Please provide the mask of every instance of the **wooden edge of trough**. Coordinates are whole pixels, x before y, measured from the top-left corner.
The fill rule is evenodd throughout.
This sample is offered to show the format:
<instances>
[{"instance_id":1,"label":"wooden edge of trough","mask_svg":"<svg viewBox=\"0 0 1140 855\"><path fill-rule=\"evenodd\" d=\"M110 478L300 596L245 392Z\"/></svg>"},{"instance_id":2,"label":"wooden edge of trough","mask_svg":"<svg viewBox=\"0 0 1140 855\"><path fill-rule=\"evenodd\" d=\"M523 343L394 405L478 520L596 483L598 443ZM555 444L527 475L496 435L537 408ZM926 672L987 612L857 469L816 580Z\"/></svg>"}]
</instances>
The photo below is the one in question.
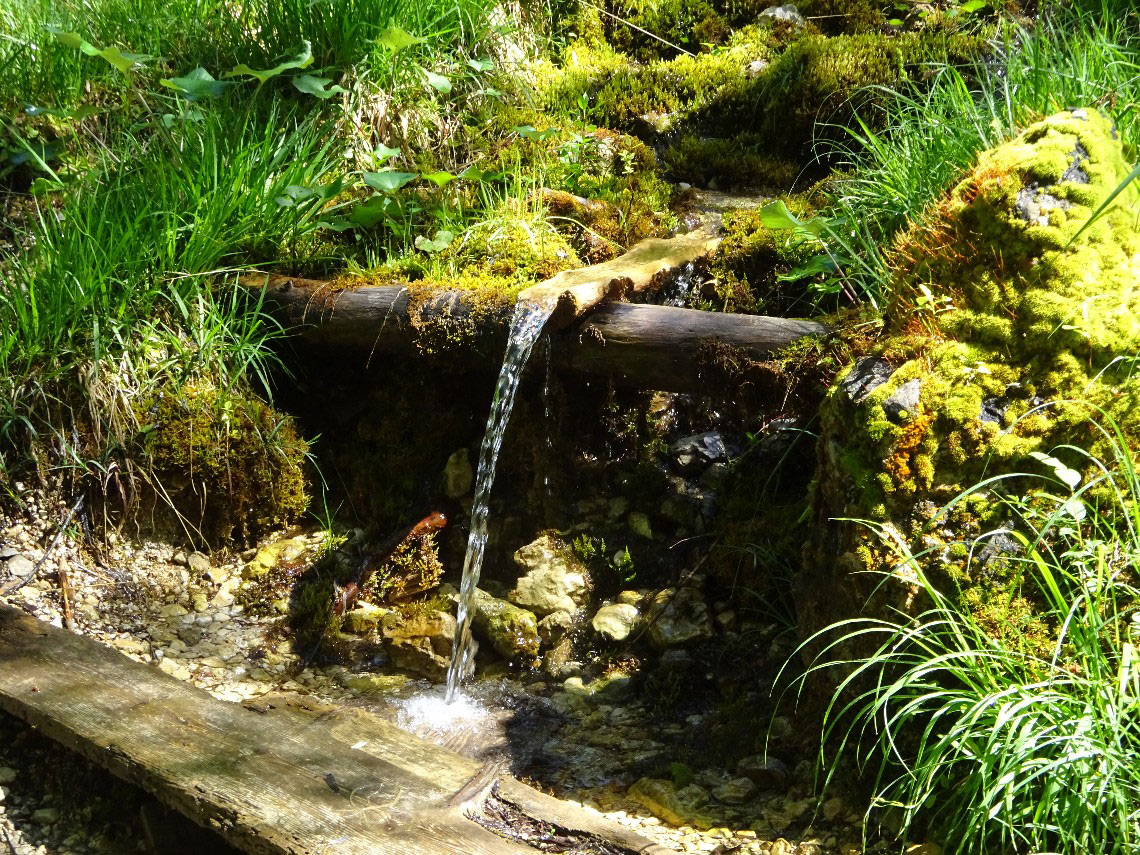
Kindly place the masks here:
<instances>
[{"instance_id":1,"label":"wooden edge of trough","mask_svg":"<svg viewBox=\"0 0 1140 855\"><path fill-rule=\"evenodd\" d=\"M259 855L530 855L538 851L525 843L499 836L471 819L497 781L500 796L534 819L588 835L636 855L664 855L670 851L571 803L558 801L474 761L427 742L359 709L333 708L306 717L286 705L230 704L86 637L55 628L0 602L0 709L21 718L51 738L145 790L200 825L212 829L238 849Z\"/></svg>"}]
</instances>

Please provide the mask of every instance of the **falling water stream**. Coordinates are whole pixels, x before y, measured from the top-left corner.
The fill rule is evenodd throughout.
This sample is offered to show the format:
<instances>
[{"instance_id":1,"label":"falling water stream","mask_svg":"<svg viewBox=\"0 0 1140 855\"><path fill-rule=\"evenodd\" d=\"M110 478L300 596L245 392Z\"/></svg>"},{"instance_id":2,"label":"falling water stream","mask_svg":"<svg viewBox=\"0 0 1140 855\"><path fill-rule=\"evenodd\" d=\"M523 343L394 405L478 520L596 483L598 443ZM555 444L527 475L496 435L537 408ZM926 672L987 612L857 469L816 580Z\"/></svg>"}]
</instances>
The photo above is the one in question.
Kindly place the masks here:
<instances>
[{"instance_id":1,"label":"falling water stream","mask_svg":"<svg viewBox=\"0 0 1140 855\"><path fill-rule=\"evenodd\" d=\"M539 338L553 308L553 303L537 303L520 300L515 307L506 352L497 383L479 457L468 541L462 576L457 617L457 627L452 656L447 677L446 700L450 705L458 696L460 683L471 665L472 649L471 626L473 601L480 574L488 536L489 501L499 454L523 370L533 347Z\"/></svg>"}]
</instances>

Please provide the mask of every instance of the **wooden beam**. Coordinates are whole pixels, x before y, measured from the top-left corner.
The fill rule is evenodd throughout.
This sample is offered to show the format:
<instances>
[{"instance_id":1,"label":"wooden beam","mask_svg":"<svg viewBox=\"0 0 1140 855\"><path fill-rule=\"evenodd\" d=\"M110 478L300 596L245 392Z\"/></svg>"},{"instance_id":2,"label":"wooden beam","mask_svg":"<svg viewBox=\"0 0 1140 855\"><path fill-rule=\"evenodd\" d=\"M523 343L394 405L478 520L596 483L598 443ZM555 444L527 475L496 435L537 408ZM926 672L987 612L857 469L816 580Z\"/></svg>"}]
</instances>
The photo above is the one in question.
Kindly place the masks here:
<instances>
[{"instance_id":1,"label":"wooden beam","mask_svg":"<svg viewBox=\"0 0 1140 855\"><path fill-rule=\"evenodd\" d=\"M581 326L555 338L553 354L556 365L566 370L613 377L620 384L665 391L701 392L702 386L701 344L714 342L726 346L751 359L760 359L802 337L824 335L829 331L826 326L812 321L703 311L663 306L607 303L589 316Z\"/></svg>"},{"instance_id":2,"label":"wooden beam","mask_svg":"<svg viewBox=\"0 0 1140 855\"><path fill-rule=\"evenodd\" d=\"M268 707L261 712L217 700L207 693L93 641L50 626L0 602L0 708L23 719L52 738L142 788L201 825L211 828L237 848L260 855L530 855L535 849L487 831L464 814L479 807L469 796L483 766L404 732L386 722L348 710L307 717L288 709ZM537 819L579 828L631 853L664 853L669 851L573 806L552 800L504 777L498 790Z\"/></svg>"}]
</instances>

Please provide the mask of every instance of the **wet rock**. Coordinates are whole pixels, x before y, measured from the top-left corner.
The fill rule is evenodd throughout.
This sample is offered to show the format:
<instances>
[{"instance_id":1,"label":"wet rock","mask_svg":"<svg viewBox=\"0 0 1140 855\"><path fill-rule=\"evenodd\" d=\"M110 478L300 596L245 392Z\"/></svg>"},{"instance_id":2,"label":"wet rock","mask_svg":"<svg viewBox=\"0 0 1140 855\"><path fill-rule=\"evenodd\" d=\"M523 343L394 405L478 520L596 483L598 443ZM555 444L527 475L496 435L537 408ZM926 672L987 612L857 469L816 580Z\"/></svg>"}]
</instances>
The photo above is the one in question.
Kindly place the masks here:
<instances>
[{"instance_id":1,"label":"wet rock","mask_svg":"<svg viewBox=\"0 0 1140 855\"><path fill-rule=\"evenodd\" d=\"M343 626L347 631L358 634L366 634L377 628L384 616L389 610L374 605L366 602L359 602L355 608L345 613Z\"/></svg>"},{"instance_id":2,"label":"wet rock","mask_svg":"<svg viewBox=\"0 0 1140 855\"><path fill-rule=\"evenodd\" d=\"M243 570L243 578L249 580L259 578L270 572L282 563L294 561L301 557L311 545L310 538L299 536L273 542L259 548L253 559L248 562Z\"/></svg>"},{"instance_id":3,"label":"wet rock","mask_svg":"<svg viewBox=\"0 0 1140 855\"><path fill-rule=\"evenodd\" d=\"M705 469L709 464L726 460L728 453L723 437L717 430L682 438L673 443L670 448L671 455L682 472L694 474Z\"/></svg>"},{"instance_id":4,"label":"wet rock","mask_svg":"<svg viewBox=\"0 0 1140 855\"><path fill-rule=\"evenodd\" d=\"M679 788L671 781L649 778L642 778L629 789L627 796L643 806L660 819L675 825L692 825L698 828L710 828L714 823L703 814L702 810L709 801L709 794L698 785L692 784Z\"/></svg>"},{"instance_id":5,"label":"wet rock","mask_svg":"<svg viewBox=\"0 0 1140 855\"><path fill-rule=\"evenodd\" d=\"M402 675L374 674L365 674L347 675L341 679L341 683L347 688L355 692L387 695L399 691L408 683L409 678Z\"/></svg>"},{"instance_id":6,"label":"wet rock","mask_svg":"<svg viewBox=\"0 0 1140 855\"><path fill-rule=\"evenodd\" d=\"M649 638L652 644L660 650L711 638L712 632L708 608L700 594L695 588L686 587L679 589L665 589L655 596L649 612Z\"/></svg>"},{"instance_id":7,"label":"wet rock","mask_svg":"<svg viewBox=\"0 0 1140 855\"><path fill-rule=\"evenodd\" d=\"M647 514L635 511L630 513L626 519L627 525L631 533L632 533L650 540L654 539L650 520Z\"/></svg>"},{"instance_id":8,"label":"wet rock","mask_svg":"<svg viewBox=\"0 0 1140 855\"><path fill-rule=\"evenodd\" d=\"M564 680L575 677L582 672L582 664L574 660L573 646L570 637L564 636L553 645L543 656L542 671L555 680Z\"/></svg>"},{"instance_id":9,"label":"wet rock","mask_svg":"<svg viewBox=\"0 0 1140 855\"><path fill-rule=\"evenodd\" d=\"M749 778L761 788L767 790L779 790L786 787L791 777L791 773L786 764L775 758L765 758L759 755L753 755L742 758L738 763L736 771L738 775Z\"/></svg>"},{"instance_id":10,"label":"wet rock","mask_svg":"<svg viewBox=\"0 0 1140 855\"><path fill-rule=\"evenodd\" d=\"M610 641L621 641L627 638L637 626L640 618L640 614L635 606L623 603L618 603L601 607L591 620L591 625L598 634Z\"/></svg>"},{"instance_id":11,"label":"wet rock","mask_svg":"<svg viewBox=\"0 0 1140 855\"><path fill-rule=\"evenodd\" d=\"M473 623L476 631L491 644L497 653L507 659L533 659L539 652L539 639L536 616L533 612L492 596L484 591L475 589Z\"/></svg>"},{"instance_id":12,"label":"wet rock","mask_svg":"<svg viewBox=\"0 0 1140 855\"><path fill-rule=\"evenodd\" d=\"M899 386L883 403L883 410L889 418L896 423L904 421L916 413L918 409L922 385L922 381L916 377Z\"/></svg>"},{"instance_id":13,"label":"wet rock","mask_svg":"<svg viewBox=\"0 0 1140 855\"><path fill-rule=\"evenodd\" d=\"M456 627L455 618L444 612L423 612L409 614L391 613L381 618L381 631L387 643L387 648L393 663L396 667L439 681L445 677L450 661Z\"/></svg>"},{"instance_id":14,"label":"wet rock","mask_svg":"<svg viewBox=\"0 0 1140 855\"><path fill-rule=\"evenodd\" d=\"M568 546L550 535L544 535L515 552L514 559L523 574L506 597L509 601L542 616L558 611L575 612L585 603L589 592L588 574L585 567Z\"/></svg>"},{"instance_id":15,"label":"wet rock","mask_svg":"<svg viewBox=\"0 0 1140 855\"><path fill-rule=\"evenodd\" d=\"M757 785L749 777L738 777L724 783L713 789L712 793L713 797L724 804L735 805L743 804L751 799L757 793Z\"/></svg>"},{"instance_id":16,"label":"wet rock","mask_svg":"<svg viewBox=\"0 0 1140 855\"><path fill-rule=\"evenodd\" d=\"M847 808L845 803L840 797L834 797L827 800L822 804L820 812L824 820L828 822L834 822L842 817L846 812Z\"/></svg>"},{"instance_id":17,"label":"wet rock","mask_svg":"<svg viewBox=\"0 0 1140 855\"><path fill-rule=\"evenodd\" d=\"M470 460L470 456L467 448L461 448L452 453L448 459L443 474L443 492L448 498L457 499L467 495L471 491L474 479L474 471Z\"/></svg>"},{"instance_id":18,"label":"wet rock","mask_svg":"<svg viewBox=\"0 0 1140 855\"><path fill-rule=\"evenodd\" d=\"M567 611L558 611L544 617L538 621L538 632L540 640L544 646L551 646L557 643L574 625L574 617Z\"/></svg>"}]
</instances>

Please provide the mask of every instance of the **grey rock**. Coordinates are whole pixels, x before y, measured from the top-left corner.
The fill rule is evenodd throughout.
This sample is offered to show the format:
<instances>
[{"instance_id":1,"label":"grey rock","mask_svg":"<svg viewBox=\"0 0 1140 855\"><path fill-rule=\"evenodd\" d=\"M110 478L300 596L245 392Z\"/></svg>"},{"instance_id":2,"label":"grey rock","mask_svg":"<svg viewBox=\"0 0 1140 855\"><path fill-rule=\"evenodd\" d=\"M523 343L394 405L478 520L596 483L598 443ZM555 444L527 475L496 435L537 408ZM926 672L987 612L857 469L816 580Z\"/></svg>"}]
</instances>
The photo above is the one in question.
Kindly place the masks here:
<instances>
[{"instance_id":1,"label":"grey rock","mask_svg":"<svg viewBox=\"0 0 1140 855\"><path fill-rule=\"evenodd\" d=\"M767 790L779 790L786 787L791 777L791 773L786 764L776 758L767 758L757 755L743 757L738 763L736 771L738 775L750 779L760 788Z\"/></svg>"},{"instance_id":2,"label":"grey rock","mask_svg":"<svg viewBox=\"0 0 1140 855\"><path fill-rule=\"evenodd\" d=\"M690 586L679 589L665 589L655 596L648 616L649 624L648 636L652 644L659 649L676 647L711 638L712 630L708 607L698 591Z\"/></svg>"},{"instance_id":3,"label":"grey rock","mask_svg":"<svg viewBox=\"0 0 1140 855\"><path fill-rule=\"evenodd\" d=\"M712 792L713 797L724 804L737 805L747 802L755 795L758 789L756 783L749 778L742 776L731 780L714 788Z\"/></svg>"},{"instance_id":4,"label":"grey rock","mask_svg":"<svg viewBox=\"0 0 1140 855\"><path fill-rule=\"evenodd\" d=\"M769 67L770 62L762 59L750 61L745 68L746 77L753 78L757 77Z\"/></svg>"},{"instance_id":5,"label":"grey rock","mask_svg":"<svg viewBox=\"0 0 1140 855\"><path fill-rule=\"evenodd\" d=\"M6 561L6 567L13 578L22 578L27 576L31 573L35 566L35 562L26 556L21 554L17 554Z\"/></svg>"},{"instance_id":6,"label":"grey rock","mask_svg":"<svg viewBox=\"0 0 1140 855\"><path fill-rule=\"evenodd\" d=\"M591 620L591 625L598 634L611 641L621 641L627 638L636 628L640 619L640 614L635 606L623 603L618 603L601 607Z\"/></svg>"},{"instance_id":7,"label":"grey rock","mask_svg":"<svg viewBox=\"0 0 1140 855\"><path fill-rule=\"evenodd\" d=\"M59 810L53 807L47 807L34 810L31 817L33 822L44 825L56 823L59 819Z\"/></svg>"},{"instance_id":8,"label":"grey rock","mask_svg":"<svg viewBox=\"0 0 1140 855\"><path fill-rule=\"evenodd\" d=\"M0 785L4 785L12 783L17 778L17 772L14 768L5 766L0 766Z\"/></svg>"},{"instance_id":9,"label":"grey rock","mask_svg":"<svg viewBox=\"0 0 1140 855\"><path fill-rule=\"evenodd\" d=\"M514 553L514 559L523 574L517 581L515 588L506 595L509 602L543 616L559 611L576 612L586 601L590 588L587 570L569 547L550 535L544 535Z\"/></svg>"},{"instance_id":10,"label":"grey rock","mask_svg":"<svg viewBox=\"0 0 1140 855\"><path fill-rule=\"evenodd\" d=\"M1088 184L1090 179L1087 172L1083 169L1081 164L1085 161L1089 159L1089 153L1079 141L1070 156L1072 157L1072 162L1063 174L1061 180L1064 181L1082 184Z\"/></svg>"},{"instance_id":11,"label":"grey rock","mask_svg":"<svg viewBox=\"0 0 1140 855\"><path fill-rule=\"evenodd\" d=\"M1048 226L1050 221L1049 214L1052 210L1067 210L1071 207L1071 203L1048 192L1039 183L1033 182L1019 190L1014 207L1018 215L1028 223L1044 226Z\"/></svg>"},{"instance_id":12,"label":"grey rock","mask_svg":"<svg viewBox=\"0 0 1140 855\"><path fill-rule=\"evenodd\" d=\"M5 561L17 555L18 551L14 548L10 546L0 547L0 560Z\"/></svg>"},{"instance_id":13,"label":"grey rock","mask_svg":"<svg viewBox=\"0 0 1140 855\"><path fill-rule=\"evenodd\" d=\"M913 378L899 386L884 402L883 407L886 414L892 421L899 422L905 420L917 412L919 404L922 385L920 378Z\"/></svg>"},{"instance_id":14,"label":"grey rock","mask_svg":"<svg viewBox=\"0 0 1140 855\"><path fill-rule=\"evenodd\" d=\"M887 361L874 357L864 357L855 363L851 370L839 381L840 389L852 404L859 405L877 388L888 380L893 373L893 368Z\"/></svg>"},{"instance_id":15,"label":"grey rock","mask_svg":"<svg viewBox=\"0 0 1140 855\"><path fill-rule=\"evenodd\" d=\"M470 460L470 456L467 448L461 448L452 453L448 459L443 474L443 492L448 498L457 499L467 495L471 490L474 479L474 471Z\"/></svg>"},{"instance_id":16,"label":"grey rock","mask_svg":"<svg viewBox=\"0 0 1140 855\"><path fill-rule=\"evenodd\" d=\"M688 436L675 441L670 448L671 456L683 472L694 473L704 470L709 464L726 460L728 455L727 447L719 431L710 431L704 433Z\"/></svg>"}]
</instances>

